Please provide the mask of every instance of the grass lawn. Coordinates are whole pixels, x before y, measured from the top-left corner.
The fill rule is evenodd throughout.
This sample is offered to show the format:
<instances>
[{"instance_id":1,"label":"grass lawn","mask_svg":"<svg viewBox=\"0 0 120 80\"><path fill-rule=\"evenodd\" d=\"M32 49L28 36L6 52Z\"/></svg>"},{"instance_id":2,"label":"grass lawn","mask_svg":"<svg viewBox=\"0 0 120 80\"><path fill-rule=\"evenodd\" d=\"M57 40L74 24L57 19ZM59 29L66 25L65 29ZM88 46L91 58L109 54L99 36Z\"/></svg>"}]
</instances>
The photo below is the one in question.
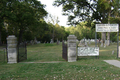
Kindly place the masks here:
<instances>
[{"instance_id":1,"label":"grass lawn","mask_svg":"<svg viewBox=\"0 0 120 80\"><path fill-rule=\"evenodd\" d=\"M112 45L105 48L101 48L100 46L100 54L99 59L95 59L95 57L78 57L78 60L75 62L67 62L63 59L62 58L62 46L60 43L59 45L55 44L37 44L35 45L31 45L27 46L27 60L24 61L20 63L14 64L9 64L1 62L0 63L0 80L120 80L120 68L110 65L103 61L104 60L110 60L114 59L118 60L120 61L119 59L117 59L117 46L116 44L112 44ZM40 62L49 62L51 61L62 61L59 63L37 63ZM35 63L22 63L24 62L37 62ZM115 54L112 54L113 49L115 52ZM0 51L1 54L3 52L1 51Z\"/></svg>"}]
</instances>

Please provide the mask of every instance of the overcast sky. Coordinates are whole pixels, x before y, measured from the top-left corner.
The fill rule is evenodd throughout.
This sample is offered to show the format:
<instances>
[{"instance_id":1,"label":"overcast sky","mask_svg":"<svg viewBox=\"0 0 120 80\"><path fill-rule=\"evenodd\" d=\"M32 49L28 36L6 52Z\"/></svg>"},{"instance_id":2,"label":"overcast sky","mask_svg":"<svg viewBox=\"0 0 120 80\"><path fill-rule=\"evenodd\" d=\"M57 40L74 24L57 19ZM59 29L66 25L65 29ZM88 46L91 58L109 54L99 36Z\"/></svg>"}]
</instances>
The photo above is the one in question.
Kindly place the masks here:
<instances>
[{"instance_id":1,"label":"overcast sky","mask_svg":"<svg viewBox=\"0 0 120 80\"><path fill-rule=\"evenodd\" d=\"M46 6L45 10L53 16L58 17L60 22L58 24L62 26L68 27L67 22L67 16L63 16L62 13L62 7L60 6L61 7L56 7L52 5L55 0L37 0L42 2L41 3L46 5Z\"/></svg>"}]
</instances>

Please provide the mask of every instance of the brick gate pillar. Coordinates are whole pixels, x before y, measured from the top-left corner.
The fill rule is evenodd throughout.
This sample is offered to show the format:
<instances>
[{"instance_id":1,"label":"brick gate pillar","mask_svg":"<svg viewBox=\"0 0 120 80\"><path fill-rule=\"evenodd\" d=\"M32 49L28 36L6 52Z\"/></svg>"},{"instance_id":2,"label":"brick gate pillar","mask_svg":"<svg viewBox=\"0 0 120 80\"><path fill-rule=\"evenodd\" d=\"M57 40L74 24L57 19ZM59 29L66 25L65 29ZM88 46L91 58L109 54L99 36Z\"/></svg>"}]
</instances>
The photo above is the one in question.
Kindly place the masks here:
<instances>
[{"instance_id":1,"label":"brick gate pillar","mask_svg":"<svg viewBox=\"0 0 120 80\"><path fill-rule=\"evenodd\" d=\"M8 59L8 63L17 63L17 38L13 35L11 35L7 37L7 53Z\"/></svg>"},{"instance_id":2,"label":"brick gate pillar","mask_svg":"<svg viewBox=\"0 0 120 80\"><path fill-rule=\"evenodd\" d=\"M68 56L67 54L68 58L68 62L75 62L77 58L76 53L76 39L75 35L70 35L67 37L68 41Z\"/></svg>"}]
</instances>

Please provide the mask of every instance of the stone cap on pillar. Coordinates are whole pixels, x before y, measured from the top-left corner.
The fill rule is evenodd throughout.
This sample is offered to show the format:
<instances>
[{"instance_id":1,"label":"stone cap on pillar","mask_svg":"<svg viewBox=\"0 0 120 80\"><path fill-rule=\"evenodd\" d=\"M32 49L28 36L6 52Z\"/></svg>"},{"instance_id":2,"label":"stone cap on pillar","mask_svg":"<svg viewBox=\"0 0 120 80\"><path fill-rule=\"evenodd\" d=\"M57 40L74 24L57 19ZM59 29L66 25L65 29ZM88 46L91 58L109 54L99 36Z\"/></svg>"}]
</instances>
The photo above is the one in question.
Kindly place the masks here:
<instances>
[{"instance_id":1,"label":"stone cap on pillar","mask_svg":"<svg viewBox=\"0 0 120 80\"><path fill-rule=\"evenodd\" d=\"M18 39L14 36L16 35L10 35L7 37L7 41L9 39Z\"/></svg>"},{"instance_id":2,"label":"stone cap on pillar","mask_svg":"<svg viewBox=\"0 0 120 80\"><path fill-rule=\"evenodd\" d=\"M7 44L17 44L17 37L16 39L15 35L9 35L7 38Z\"/></svg>"},{"instance_id":3,"label":"stone cap on pillar","mask_svg":"<svg viewBox=\"0 0 120 80\"><path fill-rule=\"evenodd\" d=\"M66 38L69 40L70 39L74 39L78 38L74 35L70 35Z\"/></svg>"}]
</instances>

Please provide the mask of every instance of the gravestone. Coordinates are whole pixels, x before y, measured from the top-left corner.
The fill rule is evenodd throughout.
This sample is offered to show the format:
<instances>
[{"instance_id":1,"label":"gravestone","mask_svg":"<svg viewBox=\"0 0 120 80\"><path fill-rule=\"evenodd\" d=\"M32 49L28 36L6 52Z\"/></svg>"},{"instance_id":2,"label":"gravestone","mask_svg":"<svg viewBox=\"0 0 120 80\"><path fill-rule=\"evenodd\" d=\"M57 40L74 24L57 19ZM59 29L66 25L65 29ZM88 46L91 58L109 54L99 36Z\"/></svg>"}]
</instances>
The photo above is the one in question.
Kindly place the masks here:
<instances>
[{"instance_id":1,"label":"gravestone","mask_svg":"<svg viewBox=\"0 0 120 80\"><path fill-rule=\"evenodd\" d=\"M84 42L81 40L78 45L79 46L84 46Z\"/></svg>"},{"instance_id":2,"label":"gravestone","mask_svg":"<svg viewBox=\"0 0 120 80\"><path fill-rule=\"evenodd\" d=\"M50 43L53 43L53 39L51 39Z\"/></svg>"},{"instance_id":3,"label":"gravestone","mask_svg":"<svg viewBox=\"0 0 120 80\"><path fill-rule=\"evenodd\" d=\"M88 45L86 41L85 42L85 47L88 47Z\"/></svg>"},{"instance_id":4,"label":"gravestone","mask_svg":"<svg viewBox=\"0 0 120 80\"><path fill-rule=\"evenodd\" d=\"M34 44L33 40L31 40L30 43L32 46Z\"/></svg>"},{"instance_id":5,"label":"gravestone","mask_svg":"<svg viewBox=\"0 0 120 80\"><path fill-rule=\"evenodd\" d=\"M39 41L37 41L37 44L42 43Z\"/></svg>"},{"instance_id":6,"label":"gravestone","mask_svg":"<svg viewBox=\"0 0 120 80\"><path fill-rule=\"evenodd\" d=\"M112 54L114 54L114 50L113 49Z\"/></svg>"},{"instance_id":7,"label":"gravestone","mask_svg":"<svg viewBox=\"0 0 120 80\"><path fill-rule=\"evenodd\" d=\"M67 54L68 58L68 62L75 62L77 57L76 52L76 39L75 35L70 35L67 37L68 41L68 56Z\"/></svg>"},{"instance_id":8,"label":"gravestone","mask_svg":"<svg viewBox=\"0 0 120 80\"><path fill-rule=\"evenodd\" d=\"M78 46L84 47L88 47L88 45L87 40L82 39L79 43Z\"/></svg>"},{"instance_id":9,"label":"gravestone","mask_svg":"<svg viewBox=\"0 0 120 80\"><path fill-rule=\"evenodd\" d=\"M17 63L17 38L13 35L11 35L7 37L7 51L8 53L7 52L8 59L8 63Z\"/></svg>"},{"instance_id":10,"label":"gravestone","mask_svg":"<svg viewBox=\"0 0 120 80\"><path fill-rule=\"evenodd\" d=\"M35 36L34 40L34 44L37 44L37 40Z\"/></svg>"},{"instance_id":11,"label":"gravestone","mask_svg":"<svg viewBox=\"0 0 120 80\"><path fill-rule=\"evenodd\" d=\"M88 38L88 43L91 44L90 38L89 40Z\"/></svg>"}]
</instances>

